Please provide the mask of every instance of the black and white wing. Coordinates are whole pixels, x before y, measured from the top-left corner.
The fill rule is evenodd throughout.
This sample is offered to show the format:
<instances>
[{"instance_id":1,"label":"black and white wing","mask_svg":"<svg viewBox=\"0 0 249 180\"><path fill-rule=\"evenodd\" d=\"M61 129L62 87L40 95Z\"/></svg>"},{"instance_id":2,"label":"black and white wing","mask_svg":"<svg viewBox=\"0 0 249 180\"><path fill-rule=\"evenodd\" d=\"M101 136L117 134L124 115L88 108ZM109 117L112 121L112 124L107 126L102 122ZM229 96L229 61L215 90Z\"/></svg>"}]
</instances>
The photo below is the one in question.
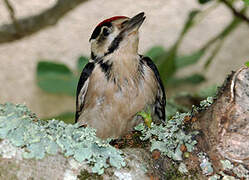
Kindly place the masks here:
<instances>
[{"instance_id":1,"label":"black and white wing","mask_svg":"<svg viewBox=\"0 0 249 180\"><path fill-rule=\"evenodd\" d=\"M153 71L157 81L158 85L158 90L156 96L154 107L154 112L156 116L157 116L159 120L164 121L165 121L165 116L166 116L165 112L166 100L165 90L161 79L160 76L159 72L156 66L153 62L149 57L142 57L142 61L144 61L147 66Z\"/></svg>"},{"instance_id":2,"label":"black and white wing","mask_svg":"<svg viewBox=\"0 0 249 180\"><path fill-rule=\"evenodd\" d=\"M77 88L76 101L76 110L75 119L75 123L77 122L81 112L84 106L84 101L85 97L88 87L89 82L89 78L92 73L93 69L94 69L95 65L93 62L89 62L84 68L81 74L80 78L78 82Z\"/></svg>"}]
</instances>

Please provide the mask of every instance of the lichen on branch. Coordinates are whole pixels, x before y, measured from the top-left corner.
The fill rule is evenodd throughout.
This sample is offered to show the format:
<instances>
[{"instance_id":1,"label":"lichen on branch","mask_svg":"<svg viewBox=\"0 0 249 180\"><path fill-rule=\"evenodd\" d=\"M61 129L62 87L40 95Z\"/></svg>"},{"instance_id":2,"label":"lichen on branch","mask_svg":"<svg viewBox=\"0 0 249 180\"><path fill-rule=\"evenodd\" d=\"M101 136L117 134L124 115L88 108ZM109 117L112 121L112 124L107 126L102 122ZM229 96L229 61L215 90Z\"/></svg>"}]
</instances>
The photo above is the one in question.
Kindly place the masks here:
<instances>
[{"instance_id":1,"label":"lichen on branch","mask_svg":"<svg viewBox=\"0 0 249 180\"><path fill-rule=\"evenodd\" d=\"M100 174L104 174L104 168L110 167L110 166L118 168L118 169L126 165L123 156L123 152L109 145L109 140L102 140L97 137L94 129L87 127L79 129L78 124L66 124L62 121L55 120L45 121L39 120L25 105L16 105L9 103L0 106L0 139L7 139L15 146L23 148L23 157L26 158L42 159L47 154L55 155L59 152L64 154L67 157L72 156L79 162L86 162L92 166L92 172ZM3 156L4 152L0 151Z\"/></svg>"}]
</instances>

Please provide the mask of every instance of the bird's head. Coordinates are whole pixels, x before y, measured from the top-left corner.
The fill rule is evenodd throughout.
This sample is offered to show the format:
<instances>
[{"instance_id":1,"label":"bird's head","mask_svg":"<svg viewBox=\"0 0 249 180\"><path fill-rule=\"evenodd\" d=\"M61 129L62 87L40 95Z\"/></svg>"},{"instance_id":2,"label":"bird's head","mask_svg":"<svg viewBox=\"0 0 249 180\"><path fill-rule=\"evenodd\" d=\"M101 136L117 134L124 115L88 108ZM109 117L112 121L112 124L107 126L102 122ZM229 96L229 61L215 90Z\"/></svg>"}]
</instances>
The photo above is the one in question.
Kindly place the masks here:
<instances>
[{"instance_id":1,"label":"bird's head","mask_svg":"<svg viewBox=\"0 0 249 180\"><path fill-rule=\"evenodd\" d=\"M131 18L123 16L116 16L105 20L98 24L97 26L94 30L90 38L91 48L91 53L92 59L98 58L99 57L103 57L112 53L118 50L125 51L132 51L128 53L132 53L131 52L137 53L138 45L138 30L145 18L144 13L142 12Z\"/></svg>"}]
</instances>

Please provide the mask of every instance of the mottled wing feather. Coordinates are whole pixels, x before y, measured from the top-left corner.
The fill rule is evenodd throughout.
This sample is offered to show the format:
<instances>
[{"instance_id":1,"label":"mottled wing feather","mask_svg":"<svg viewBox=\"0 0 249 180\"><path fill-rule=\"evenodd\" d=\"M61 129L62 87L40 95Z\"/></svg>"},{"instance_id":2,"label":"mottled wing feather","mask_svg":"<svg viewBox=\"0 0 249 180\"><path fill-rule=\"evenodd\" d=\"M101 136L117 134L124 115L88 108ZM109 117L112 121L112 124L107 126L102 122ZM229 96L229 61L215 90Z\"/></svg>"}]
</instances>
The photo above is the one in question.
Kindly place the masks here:
<instances>
[{"instance_id":1,"label":"mottled wing feather","mask_svg":"<svg viewBox=\"0 0 249 180\"><path fill-rule=\"evenodd\" d=\"M165 121L165 116L166 116L165 112L166 100L165 90L161 79L160 76L159 72L156 66L153 62L149 57L143 57L142 59L147 65L154 73L158 84L158 90L155 101L154 110L155 115L162 121Z\"/></svg>"},{"instance_id":2,"label":"mottled wing feather","mask_svg":"<svg viewBox=\"0 0 249 180\"><path fill-rule=\"evenodd\" d=\"M76 107L75 122L77 122L80 114L84 106L84 100L87 90L89 82L89 78L95 66L96 65L92 62L89 62L84 68L81 74L80 78L78 82L77 88L76 101Z\"/></svg>"}]
</instances>

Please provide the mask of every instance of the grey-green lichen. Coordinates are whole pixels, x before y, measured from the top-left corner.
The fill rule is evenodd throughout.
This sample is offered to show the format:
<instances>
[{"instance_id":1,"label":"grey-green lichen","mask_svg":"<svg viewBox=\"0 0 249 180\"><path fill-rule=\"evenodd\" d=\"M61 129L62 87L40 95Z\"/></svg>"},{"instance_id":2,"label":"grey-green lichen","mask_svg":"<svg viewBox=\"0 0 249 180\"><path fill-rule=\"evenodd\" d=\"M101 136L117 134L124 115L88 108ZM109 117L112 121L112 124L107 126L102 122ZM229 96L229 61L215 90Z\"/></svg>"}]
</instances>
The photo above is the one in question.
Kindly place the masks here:
<instances>
[{"instance_id":1,"label":"grey-green lichen","mask_svg":"<svg viewBox=\"0 0 249 180\"><path fill-rule=\"evenodd\" d=\"M158 149L162 154L167 156L175 160L182 160L182 156L183 154L181 150L180 149L181 145L185 145L187 149L188 152L192 152L197 142L193 137L197 135L199 133L196 131L191 132L187 133L184 129L186 128L186 126L184 122L185 117L190 117L192 113L178 113L178 111L175 115L164 124L156 125L153 123L151 123L151 127L146 126L142 123L135 127L135 130L140 131L142 134L141 139L144 140L149 140L151 144L151 151ZM213 103L213 99L212 97L208 97L207 99L200 102L200 106L199 107L193 106L193 111L199 111L207 108Z\"/></svg>"},{"instance_id":2,"label":"grey-green lichen","mask_svg":"<svg viewBox=\"0 0 249 180\"><path fill-rule=\"evenodd\" d=\"M185 117L190 115L190 113L176 113L176 115L174 116L164 124L156 125L152 122L150 128L144 125L145 124L140 124L134 128L136 129L134 130L141 131L142 135L140 138L143 140L149 140L151 144L151 151L158 149L162 154L167 156L175 160L182 160L182 152L180 149L181 145L185 145L187 149L188 152L192 152L194 148L194 145L198 142L195 140L193 140L193 136L194 136L198 133L196 132L191 132L187 134L183 129L185 128L184 121Z\"/></svg>"},{"instance_id":3,"label":"grey-green lichen","mask_svg":"<svg viewBox=\"0 0 249 180\"><path fill-rule=\"evenodd\" d=\"M42 159L47 154L57 154L58 152L62 153L67 157L72 157L80 163L84 161L92 167L92 172L102 174L105 168L112 166L118 168L125 166L124 156L122 152L109 145L108 139L104 141L96 137L96 133L94 129L90 128L79 128L77 124L65 124L64 122L55 120L45 121L40 120L30 111L23 105L14 105L10 103L2 105L0 103L0 139L4 139L21 150L22 157L29 158ZM192 132L186 133L185 129L184 118L191 115L190 113L177 113L173 117L164 124L158 125L151 123L151 127L146 126L143 124L139 124L135 129L142 132L141 139L150 141L151 145L151 151L158 149L165 155L175 160L182 160L182 152L180 149L181 145L185 145L188 152L191 152L197 142L193 138L198 132ZM0 151L0 155L11 158L17 149L13 148L6 152L2 150ZM212 99L210 98L201 103L201 108L205 108L212 103Z\"/></svg>"},{"instance_id":4,"label":"grey-green lichen","mask_svg":"<svg viewBox=\"0 0 249 180\"><path fill-rule=\"evenodd\" d=\"M1 141L0 144L0 153L1 157L8 159L15 157L18 160L22 160L22 152L18 151L18 148L17 148L11 144L10 143L7 139L5 139Z\"/></svg>"},{"instance_id":5,"label":"grey-green lichen","mask_svg":"<svg viewBox=\"0 0 249 180\"><path fill-rule=\"evenodd\" d=\"M230 170L234 168L233 164L228 160L220 160L221 163L224 170Z\"/></svg>"},{"instance_id":6,"label":"grey-green lichen","mask_svg":"<svg viewBox=\"0 0 249 180\"><path fill-rule=\"evenodd\" d=\"M211 175L214 171L212 165L212 164L209 160L209 159L206 154L207 153L202 152L201 151L198 155L200 162L200 166L204 175Z\"/></svg>"},{"instance_id":7,"label":"grey-green lichen","mask_svg":"<svg viewBox=\"0 0 249 180\"><path fill-rule=\"evenodd\" d=\"M188 170L186 166L182 161L179 165L178 170L180 172L183 174L187 174L188 172Z\"/></svg>"},{"instance_id":8,"label":"grey-green lichen","mask_svg":"<svg viewBox=\"0 0 249 180\"><path fill-rule=\"evenodd\" d=\"M237 177L242 178L249 179L249 172L243 165L239 164L238 166L234 166L229 160L220 160L220 161L222 165L224 170L229 170L233 172Z\"/></svg>"},{"instance_id":9,"label":"grey-green lichen","mask_svg":"<svg viewBox=\"0 0 249 180\"><path fill-rule=\"evenodd\" d=\"M221 171L217 174L213 174L215 175L210 176L208 180L238 180L240 179L236 178L233 176L225 174L223 171Z\"/></svg>"},{"instance_id":10,"label":"grey-green lichen","mask_svg":"<svg viewBox=\"0 0 249 180\"><path fill-rule=\"evenodd\" d=\"M222 178L222 180L237 180L239 178L245 179L249 179L249 172L243 165L239 164L238 166L234 166L229 160L220 160L223 169L226 170L226 171L221 171L217 174L212 175L214 176L209 177L209 180L217 180ZM227 171L233 172L234 174L237 178L233 177L235 176L227 175L226 172Z\"/></svg>"},{"instance_id":11,"label":"grey-green lichen","mask_svg":"<svg viewBox=\"0 0 249 180\"><path fill-rule=\"evenodd\" d=\"M209 177L208 180L220 180L221 178L218 174L214 174L214 175Z\"/></svg>"},{"instance_id":12,"label":"grey-green lichen","mask_svg":"<svg viewBox=\"0 0 249 180\"><path fill-rule=\"evenodd\" d=\"M249 179L249 172L244 166L240 164L240 165L237 166L233 168L233 172L240 178L242 178Z\"/></svg>"},{"instance_id":13,"label":"grey-green lichen","mask_svg":"<svg viewBox=\"0 0 249 180\"><path fill-rule=\"evenodd\" d=\"M206 97L208 98L200 102L200 107L202 108L206 108L210 106L213 102L213 97Z\"/></svg>"},{"instance_id":14,"label":"grey-green lichen","mask_svg":"<svg viewBox=\"0 0 249 180\"><path fill-rule=\"evenodd\" d=\"M23 158L29 158L42 159L47 154L53 155L59 152L63 153L66 157L73 156L79 163L84 161L88 163L92 166L92 172L102 174L105 168L112 166L118 168L125 166L125 163L123 153L110 145L108 140L102 140L96 137L95 130L91 128L79 128L77 124L65 124L64 122L56 120L45 121L39 120L25 105L16 105L9 103L3 104L5 105L0 104L0 139L5 139L11 142L12 145L19 147L23 150ZM11 157L11 152L6 153L1 149L0 155Z\"/></svg>"},{"instance_id":15,"label":"grey-green lichen","mask_svg":"<svg viewBox=\"0 0 249 180\"><path fill-rule=\"evenodd\" d=\"M196 106L194 105L192 106L192 110L193 112L197 111L198 112L206 109L213 104L214 100L214 98L212 97L206 97L208 98L200 102L200 106Z\"/></svg>"}]
</instances>

